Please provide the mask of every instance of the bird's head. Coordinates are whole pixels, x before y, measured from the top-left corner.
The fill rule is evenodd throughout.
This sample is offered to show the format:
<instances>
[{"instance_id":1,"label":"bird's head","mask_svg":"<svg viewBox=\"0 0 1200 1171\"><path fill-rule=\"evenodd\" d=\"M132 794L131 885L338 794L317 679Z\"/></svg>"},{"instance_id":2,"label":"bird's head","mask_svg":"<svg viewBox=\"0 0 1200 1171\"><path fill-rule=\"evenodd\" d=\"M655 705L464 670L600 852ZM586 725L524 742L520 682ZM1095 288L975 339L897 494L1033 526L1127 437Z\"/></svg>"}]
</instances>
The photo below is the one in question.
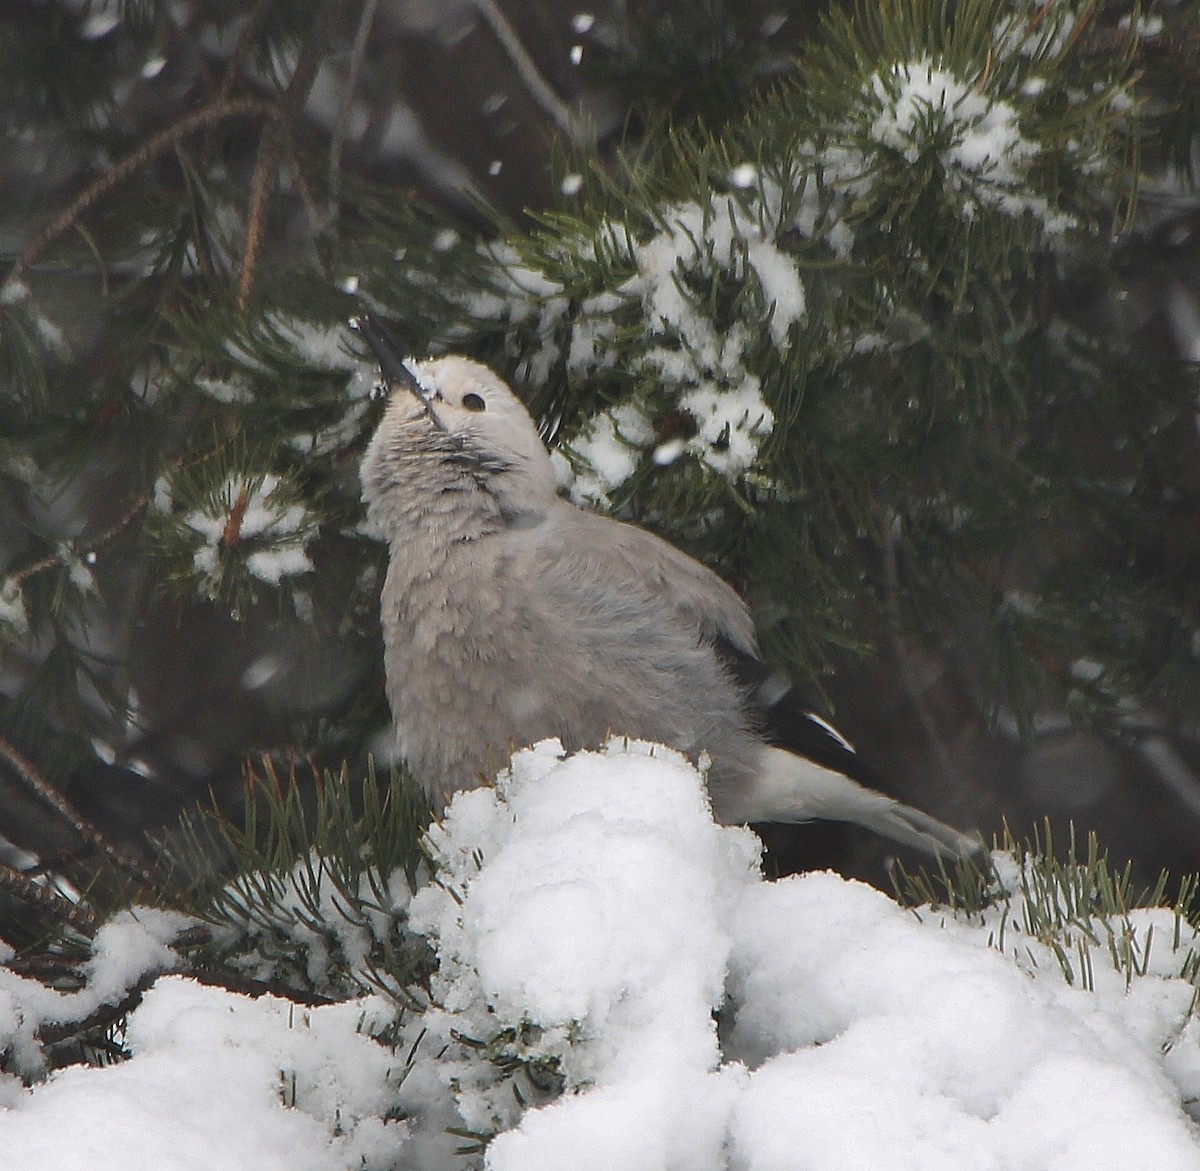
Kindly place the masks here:
<instances>
[{"instance_id":1,"label":"bird's head","mask_svg":"<svg viewBox=\"0 0 1200 1171\"><path fill-rule=\"evenodd\" d=\"M442 474L466 480L494 499L508 522L536 517L556 499L556 482L549 454L527 409L502 379L484 365L459 355L426 360L382 361L384 377L391 391L389 406L364 463L363 478L368 500L384 493L390 484L410 480L401 469L418 453L441 464ZM437 491L438 483L429 480L429 491Z\"/></svg>"},{"instance_id":2,"label":"bird's head","mask_svg":"<svg viewBox=\"0 0 1200 1171\"><path fill-rule=\"evenodd\" d=\"M408 391L410 400L416 398L432 426L458 441L465 453L477 459L481 471L503 475L513 471L521 475L540 474L553 486L553 477L548 452L526 407L502 379L481 363L458 355L407 363L415 385Z\"/></svg>"}]
</instances>

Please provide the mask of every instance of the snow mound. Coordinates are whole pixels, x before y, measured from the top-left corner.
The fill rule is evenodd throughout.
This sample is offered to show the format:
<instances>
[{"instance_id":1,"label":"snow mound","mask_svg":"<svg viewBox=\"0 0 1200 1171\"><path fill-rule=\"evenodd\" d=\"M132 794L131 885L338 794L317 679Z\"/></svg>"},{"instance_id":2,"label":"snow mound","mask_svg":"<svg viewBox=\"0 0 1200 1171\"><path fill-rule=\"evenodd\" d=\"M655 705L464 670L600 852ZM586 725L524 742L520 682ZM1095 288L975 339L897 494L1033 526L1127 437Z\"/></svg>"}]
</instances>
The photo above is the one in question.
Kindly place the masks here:
<instances>
[{"instance_id":1,"label":"snow mound","mask_svg":"<svg viewBox=\"0 0 1200 1171\"><path fill-rule=\"evenodd\" d=\"M1135 972L1112 966L1101 930L1086 981L1069 983L1051 945L1027 931L1019 895L969 919L902 908L879 891L825 872L765 882L753 834L713 824L700 772L664 747L614 739L603 750L566 756L554 741L520 752L495 786L458 795L429 839L435 874L409 905L410 925L428 936L438 955L432 1006L394 1025L395 1005L377 996L309 1009L269 995L252 999L174 975L160 977L127 1020L127 1060L106 1068L72 1066L26 1089L13 1074L0 1074L0 1165L76 1171L205 1171L475 1171L875 1171L1128 1171L1200 1171L1200 1134L1183 1107L1200 1099L1200 1029L1192 1015L1197 934L1163 908L1132 912L1120 926L1140 958ZM0 968L0 1054L18 1062L34 1053L39 1022L78 1019L106 995L171 962L168 944L181 923L141 911L106 927L86 990L66 997ZM1020 866L998 855L1009 889L1019 889Z\"/></svg>"},{"instance_id":2,"label":"snow mound","mask_svg":"<svg viewBox=\"0 0 1200 1171\"><path fill-rule=\"evenodd\" d=\"M1068 986L1050 955L1034 970L1037 942L1020 939L1020 961L991 947L996 925L918 917L864 884L821 872L768 883L758 874L756 842L745 829L716 826L706 808L700 777L682 757L659 746L615 739L602 751L565 757L553 741L518 754L495 788L457 796L433 839L441 881L415 898L411 922L434 940L442 966L435 991L446 1016L435 1025L444 1037L470 1036L481 1048L464 1049L457 1086L461 1114L471 1128L501 1130L488 1147L485 1164L494 1171L712 1169L848 1171L871 1167L1056 1171L1143 1166L1193 1171L1200 1167L1200 1138L1179 1104L1183 1087L1169 1076L1163 1050L1197 1051L1200 1036L1188 1018L1194 987L1182 978L1146 975L1129 987L1117 972L1088 991ZM522 1111L500 1079L479 1069L511 1038L506 1056L558 1072L562 1096Z\"/></svg>"},{"instance_id":3,"label":"snow mound","mask_svg":"<svg viewBox=\"0 0 1200 1171\"><path fill-rule=\"evenodd\" d=\"M382 1119L394 1100L395 1054L359 1032L370 1018L389 1019L392 1007L380 997L308 1009L267 994L256 999L201 985L182 976L161 977L131 1016L125 1038L133 1058L106 1068L76 1066L54 1073L48 1081L6 1096L8 1109L0 1110L2 1166L78 1171L210 1171L333 1171L338 1168L390 1168L407 1132L404 1124Z\"/></svg>"}]
</instances>

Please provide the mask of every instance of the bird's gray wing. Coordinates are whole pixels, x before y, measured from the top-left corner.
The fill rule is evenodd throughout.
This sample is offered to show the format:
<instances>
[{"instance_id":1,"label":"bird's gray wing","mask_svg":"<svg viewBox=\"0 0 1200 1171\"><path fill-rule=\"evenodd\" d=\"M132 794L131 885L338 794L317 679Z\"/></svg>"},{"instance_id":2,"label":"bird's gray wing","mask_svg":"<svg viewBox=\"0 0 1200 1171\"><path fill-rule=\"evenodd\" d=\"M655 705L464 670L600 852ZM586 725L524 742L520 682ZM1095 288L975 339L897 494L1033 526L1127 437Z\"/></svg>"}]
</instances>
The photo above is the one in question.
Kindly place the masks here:
<instances>
[{"instance_id":1,"label":"bird's gray wing","mask_svg":"<svg viewBox=\"0 0 1200 1171\"><path fill-rule=\"evenodd\" d=\"M753 623L745 603L727 583L698 561L652 533L612 518L584 511L563 501L547 518L537 539L548 558L574 560L581 577L610 582L615 589L628 589L648 596L662 612L672 611L679 621L691 624L703 640L716 644L724 642L746 656L757 657Z\"/></svg>"}]
</instances>

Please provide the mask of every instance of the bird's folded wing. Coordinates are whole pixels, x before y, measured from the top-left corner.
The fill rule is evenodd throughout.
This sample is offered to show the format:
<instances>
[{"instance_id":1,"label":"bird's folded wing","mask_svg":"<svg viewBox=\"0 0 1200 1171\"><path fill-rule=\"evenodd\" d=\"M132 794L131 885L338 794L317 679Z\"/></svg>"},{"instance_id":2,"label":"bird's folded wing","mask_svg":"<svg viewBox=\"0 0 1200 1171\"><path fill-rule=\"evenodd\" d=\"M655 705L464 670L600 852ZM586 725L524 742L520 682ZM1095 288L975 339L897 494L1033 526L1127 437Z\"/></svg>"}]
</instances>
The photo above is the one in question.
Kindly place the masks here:
<instances>
[{"instance_id":1,"label":"bird's folded wing","mask_svg":"<svg viewBox=\"0 0 1200 1171\"><path fill-rule=\"evenodd\" d=\"M655 535L612 518L583 511L563 502L530 537L542 560L556 563L560 573L577 574L580 580L603 581L609 589L632 591L649 599L655 611L695 630L698 637L714 643L722 639L745 654L756 655L753 624L745 603L730 586L705 566Z\"/></svg>"}]
</instances>

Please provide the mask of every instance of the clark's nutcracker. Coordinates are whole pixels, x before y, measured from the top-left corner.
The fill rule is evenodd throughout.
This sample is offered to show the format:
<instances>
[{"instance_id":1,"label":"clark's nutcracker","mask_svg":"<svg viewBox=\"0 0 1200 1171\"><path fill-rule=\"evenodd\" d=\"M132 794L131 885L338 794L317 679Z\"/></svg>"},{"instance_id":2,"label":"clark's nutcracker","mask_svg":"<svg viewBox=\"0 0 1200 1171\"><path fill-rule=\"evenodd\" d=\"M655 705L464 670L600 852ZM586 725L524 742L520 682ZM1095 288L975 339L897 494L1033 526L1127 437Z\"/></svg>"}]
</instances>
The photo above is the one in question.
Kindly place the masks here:
<instances>
[{"instance_id":1,"label":"clark's nutcracker","mask_svg":"<svg viewBox=\"0 0 1200 1171\"><path fill-rule=\"evenodd\" d=\"M612 732L658 742L711 761L706 778L715 816L722 822L802 822L817 818L855 822L899 842L950 856L979 850L978 842L860 782L870 776L848 744L823 721L791 704L785 748L769 742L767 709L780 703L782 689L759 660L751 618L739 595L700 563L645 530L580 508L558 496L550 457L526 408L494 372L464 356L405 362L373 319L360 317L353 323L376 352L392 397L361 466L369 521L389 542L390 562L381 597L387 688L401 755L439 809L459 790L486 783L518 747L556 736L568 750L599 746Z\"/></svg>"}]
</instances>

